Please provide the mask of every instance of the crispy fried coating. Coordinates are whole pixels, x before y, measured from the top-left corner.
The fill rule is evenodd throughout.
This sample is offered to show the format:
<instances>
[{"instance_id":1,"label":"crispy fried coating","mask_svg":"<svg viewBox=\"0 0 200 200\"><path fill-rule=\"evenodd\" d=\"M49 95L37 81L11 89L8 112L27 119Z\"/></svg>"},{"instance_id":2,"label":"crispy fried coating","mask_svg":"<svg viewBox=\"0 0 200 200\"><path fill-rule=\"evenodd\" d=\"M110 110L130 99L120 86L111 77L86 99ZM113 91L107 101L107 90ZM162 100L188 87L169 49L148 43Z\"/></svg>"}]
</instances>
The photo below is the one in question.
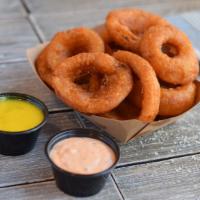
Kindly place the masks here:
<instances>
[{"instance_id":1,"label":"crispy fried coating","mask_svg":"<svg viewBox=\"0 0 200 200\"><path fill-rule=\"evenodd\" d=\"M138 114L139 116L140 109L139 109L136 107L126 99L122 102L121 104L111 111L101 115L103 117L104 117L117 120L128 120L137 118Z\"/></svg>"},{"instance_id":2,"label":"crispy fried coating","mask_svg":"<svg viewBox=\"0 0 200 200\"><path fill-rule=\"evenodd\" d=\"M196 87L195 83L189 83L185 85L177 86L170 87L170 85L161 83L161 90L160 103L158 115L161 116L165 117L169 117L176 116L185 112L192 107L195 103L196 91ZM129 102L132 102L136 108L141 109L141 105L143 93L143 89L140 81L134 79L134 85L132 90L128 97Z\"/></svg>"},{"instance_id":3,"label":"crispy fried coating","mask_svg":"<svg viewBox=\"0 0 200 200\"><path fill-rule=\"evenodd\" d=\"M140 80L136 78L134 78L134 83L133 88L127 98L129 102L133 104L133 105L139 109L141 109L142 105L142 102L143 90Z\"/></svg>"},{"instance_id":4,"label":"crispy fried coating","mask_svg":"<svg viewBox=\"0 0 200 200\"><path fill-rule=\"evenodd\" d=\"M162 80L176 85L181 84L186 84L193 81L197 76L199 71L199 67L197 58L194 50L190 41L186 35L181 31L174 27L170 26L153 26L149 30L145 32L140 44L140 51L142 56L150 62L156 73L158 77ZM170 45L172 50L170 52Z\"/></svg>"},{"instance_id":5,"label":"crispy fried coating","mask_svg":"<svg viewBox=\"0 0 200 200\"><path fill-rule=\"evenodd\" d=\"M123 48L115 43L114 41L108 32L107 28L106 28L105 24L101 24L101 25L94 27L94 29L100 36L103 39L105 48L105 53L107 53L111 55L116 51L119 50L123 50Z\"/></svg>"},{"instance_id":6,"label":"crispy fried coating","mask_svg":"<svg viewBox=\"0 0 200 200\"><path fill-rule=\"evenodd\" d=\"M159 115L164 116L169 116L167 117L174 116L181 114L189 109L194 105L196 93L196 86L194 83L190 83L185 85L176 87L177 88L161 88L161 97L160 102Z\"/></svg>"},{"instance_id":7,"label":"crispy fried coating","mask_svg":"<svg viewBox=\"0 0 200 200\"><path fill-rule=\"evenodd\" d=\"M52 70L60 63L66 58L80 53L87 52L104 52L104 45L103 41L99 35L94 31L91 29L83 27L79 27L81 28L75 28L67 31L61 32L56 33L56 34L51 41L49 45L47 57L47 61L49 66Z\"/></svg>"},{"instance_id":8,"label":"crispy fried coating","mask_svg":"<svg viewBox=\"0 0 200 200\"><path fill-rule=\"evenodd\" d=\"M46 58L48 50L48 44L41 52L37 58L35 62L36 68L37 71L42 80L49 86L52 87L52 70L50 69L46 60Z\"/></svg>"},{"instance_id":9,"label":"crispy fried coating","mask_svg":"<svg viewBox=\"0 0 200 200\"><path fill-rule=\"evenodd\" d=\"M81 112L92 114L98 114L107 112L113 109L119 105L126 97L132 89L133 82L131 72L129 67L123 65L114 58L107 54L103 53L82 53L75 56L66 59L56 68L53 83L55 90L56 94L66 103L73 108ZM76 81L81 74L86 72L90 74L92 78L96 74L99 78L99 84L96 83L96 80L88 81L92 84L94 81L98 88L94 91L88 90L82 87Z\"/></svg>"},{"instance_id":10,"label":"crispy fried coating","mask_svg":"<svg viewBox=\"0 0 200 200\"><path fill-rule=\"evenodd\" d=\"M114 41L124 49L129 50L134 52L138 52L139 48L139 44L142 37L145 31L152 26L159 25L165 25L169 23L164 19L159 16L153 14L139 9L127 8L125 9L118 9L110 11L107 16L106 21L106 27L110 35Z\"/></svg>"},{"instance_id":11,"label":"crispy fried coating","mask_svg":"<svg viewBox=\"0 0 200 200\"><path fill-rule=\"evenodd\" d=\"M118 60L128 65L139 79L141 83L143 90L142 101L142 105L140 114L138 117L139 120L147 122L153 121L158 113L159 109L160 99L160 85L158 81L155 73L153 69L149 63L146 60L139 56L135 54L131 53L127 51L119 51L113 54L113 56Z\"/></svg>"}]
</instances>

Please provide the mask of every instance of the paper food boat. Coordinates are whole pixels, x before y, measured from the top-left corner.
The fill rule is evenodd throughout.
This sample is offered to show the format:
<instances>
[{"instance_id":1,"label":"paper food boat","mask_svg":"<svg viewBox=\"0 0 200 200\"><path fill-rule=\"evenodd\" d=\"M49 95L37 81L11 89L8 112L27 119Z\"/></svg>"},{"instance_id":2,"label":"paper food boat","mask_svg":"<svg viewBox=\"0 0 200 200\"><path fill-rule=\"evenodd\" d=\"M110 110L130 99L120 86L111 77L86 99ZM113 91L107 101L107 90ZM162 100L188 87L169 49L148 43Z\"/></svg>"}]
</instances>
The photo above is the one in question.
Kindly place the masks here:
<instances>
[{"instance_id":1,"label":"paper food boat","mask_svg":"<svg viewBox=\"0 0 200 200\"><path fill-rule=\"evenodd\" d=\"M123 120L123 121L111 119L93 115L88 115L82 114L82 115L95 124L99 126L104 130L114 137L119 141L123 143L126 143L131 140L137 137L151 132L159 129L165 126L174 122L178 119L182 117L186 112L184 113L175 117L173 117L161 120L150 122L152 123L146 123L135 119L127 120ZM47 44L48 43L44 43L44 44L37 45L36 47L28 49L27 52L27 56L30 63L33 69L33 70L40 81L49 89L50 89L41 79L38 74L35 67L35 61L37 57L39 54ZM200 100L200 83L197 83L197 94L196 103L191 109L187 111L188 112L196 107ZM197 52L198 57L200 56L199 52Z\"/></svg>"}]
</instances>

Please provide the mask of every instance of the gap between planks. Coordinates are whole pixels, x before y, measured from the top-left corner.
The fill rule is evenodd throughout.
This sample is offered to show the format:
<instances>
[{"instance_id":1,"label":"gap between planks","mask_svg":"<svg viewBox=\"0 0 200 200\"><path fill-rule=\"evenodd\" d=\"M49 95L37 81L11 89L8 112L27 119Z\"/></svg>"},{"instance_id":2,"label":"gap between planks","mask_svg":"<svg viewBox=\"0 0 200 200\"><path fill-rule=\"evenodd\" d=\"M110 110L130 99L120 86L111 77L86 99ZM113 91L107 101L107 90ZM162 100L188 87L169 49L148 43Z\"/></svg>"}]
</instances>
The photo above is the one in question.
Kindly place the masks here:
<instances>
[{"instance_id":1,"label":"gap between planks","mask_svg":"<svg viewBox=\"0 0 200 200\"><path fill-rule=\"evenodd\" d=\"M20 0L21 4L24 9L26 13L26 18L30 25L33 31L41 44L42 43L44 42L38 31L37 27L36 27L34 22L31 20L30 16L31 12L26 4L23 0Z\"/></svg>"},{"instance_id":2,"label":"gap between planks","mask_svg":"<svg viewBox=\"0 0 200 200\"><path fill-rule=\"evenodd\" d=\"M111 175L110 175L114 185L116 188L118 192L120 197L121 197L121 199L125 200L125 198L121 190L120 189L119 184L118 186L117 182L115 178L115 176L111 171Z\"/></svg>"},{"instance_id":3,"label":"gap between planks","mask_svg":"<svg viewBox=\"0 0 200 200\"><path fill-rule=\"evenodd\" d=\"M119 164L115 167L117 168L115 169L128 167L130 166L141 165L151 163L153 163L165 161L175 159L186 157L188 157L196 155L200 155L200 152L194 152L196 153L191 153L180 155L167 157L163 158L148 160L146 161L136 162L125 164Z\"/></svg>"},{"instance_id":4,"label":"gap between planks","mask_svg":"<svg viewBox=\"0 0 200 200\"><path fill-rule=\"evenodd\" d=\"M163 161L172 159L177 158L185 157L195 155L199 155L200 153L200 152L196 152L198 153L193 153L181 155L173 156L165 158L150 160L141 162L137 162L126 164L119 165L117 168L127 167L129 166L145 164L150 163L157 162L161 162ZM43 40L34 23L31 19L29 13L30 15L30 11L28 10L26 5L23 5L26 3L22 0L21 0L22 4L25 8L26 11L28 15L27 14L27 19L33 30L40 42L43 42ZM62 108L60 109L53 110L49 112L51 114L65 112L70 112L74 110L67 110L63 108L62 110ZM42 181L38 182L28 183L14 185L6 186L7 187L12 187L20 185L24 185L33 184L44 182L52 181L54 179L51 179ZM112 179L117 188L121 195L122 199L124 199L123 195L122 195L114 178L112 174ZM79 116L79 114L75 112L77 116L78 120L79 120L82 127L86 127L85 126L83 122ZM26 59L22 59L22 60L11 61L5 62L3 63L13 63L18 62L27 61Z\"/></svg>"},{"instance_id":5,"label":"gap between planks","mask_svg":"<svg viewBox=\"0 0 200 200\"><path fill-rule=\"evenodd\" d=\"M177 158L190 157L196 155L200 155L200 152L197 153L189 154L181 156L167 158L165 159L161 159L144 162L140 162L126 165L117 166L116 169L128 167L136 165L141 165L151 163L162 162L168 160L170 160L175 158L179 159ZM40 181L36 181L23 183L15 184L12 185L12 184L5 186L1 186L0 188L12 188L17 186L32 185L41 183L50 182L56 180L53 178L48 178L50 179L45 179ZM124 198L122 191L120 189L119 184L118 186L117 182L115 178L115 176L112 172L110 176L113 183L119 193L119 197L120 196L122 200L125 200L125 196Z\"/></svg>"},{"instance_id":6,"label":"gap between planks","mask_svg":"<svg viewBox=\"0 0 200 200\"><path fill-rule=\"evenodd\" d=\"M118 169L119 168L123 168L136 165L140 165L150 163L160 162L164 161L178 158L187 157L195 155L200 155L200 152L195 152L193 153L184 154L180 155L176 155L163 158L153 159L147 160L147 161L131 162L127 164L118 164L116 168ZM57 109L58 110L50 111L49 110L49 114L63 113L74 112L75 116L76 116L79 123L82 128L87 128L87 127L83 121L80 116L80 114L73 110ZM127 144L122 144L125 145Z\"/></svg>"},{"instance_id":7,"label":"gap between planks","mask_svg":"<svg viewBox=\"0 0 200 200\"><path fill-rule=\"evenodd\" d=\"M26 182L17 184L13 184L12 186L12 184L5 186L0 186L0 188L10 188L18 186L22 186L27 185L25 186L30 185L32 185L46 182L50 182L56 180L53 178L48 178L50 179L45 179L40 181Z\"/></svg>"}]
</instances>

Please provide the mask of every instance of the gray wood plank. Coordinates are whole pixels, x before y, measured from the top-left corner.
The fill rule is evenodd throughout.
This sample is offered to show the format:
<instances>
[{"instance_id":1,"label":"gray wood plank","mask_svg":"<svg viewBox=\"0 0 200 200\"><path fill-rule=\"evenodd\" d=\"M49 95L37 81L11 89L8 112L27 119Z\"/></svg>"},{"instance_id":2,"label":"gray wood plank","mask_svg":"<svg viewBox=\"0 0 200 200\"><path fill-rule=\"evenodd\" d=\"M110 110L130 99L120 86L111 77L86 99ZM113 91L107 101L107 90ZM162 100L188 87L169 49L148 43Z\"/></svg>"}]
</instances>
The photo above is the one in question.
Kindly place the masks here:
<instances>
[{"instance_id":1,"label":"gray wood plank","mask_svg":"<svg viewBox=\"0 0 200 200\"><path fill-rule=\"evenodd\" d=\"M114 170L114 177L123 196L127 200L161 200L199 200L200 194L200 155L195 155L191 156L164 161L140 165L127 167Z\"/></svg>"},{"instance_id":2,"label":"gray wood plank","mask_svg":"<svg viewBox=\"0 0 200 200\"><path fill-rule=\"evenodd\" d=\"M69 109L69 108L60 102L57 98L54 93L49 90L43 83L41 83L34 73L29 64L30 63L24 62L19 62L15 63L5 64L0 64L0 92L20 92L29 94L39 98L40 99L45 102L48 107L50 111L56 110Z\"/></svg>"},{"instance_id":3,"label":"gray wood plank","mask_svg":"<svg viewBox=\"0 0 200 200\"><path fill-rule=\"evenodd\" d=\"M31 19L43 41L46 41L51 39L56 32L68 29L73 27L80 26L84 26L93 27L97 25L98 24L103 23L108 10L104 9L103 12L101 12L95 13L97 12L93 10L87 11L82 11L78 12L76 11L68 13L57 14L51 15L38 14L34 15L34 13L31 17ZM187 14L187 19L188 19L190 15L188 12L184 15L173 15L166 17L171 23L178 27L186 33L189 37L193 43L196 48L200 48L199 34L199 30L195 28L198 26L196 21L195 27L185 19L183 17ZM90 21L91 16L94 16L92 21L91 19ZM52 21L54 21L57 23L52 23ZM191 15L194 15L192 11ZM73 17L75 16L81 16L79 17Z\"/></svg>"},{"instance_id":4,"label":"gray wood plank","mask_svg":"<svg viewBox=\"0 0 200 200\"><path fill-rule=\"evenodd\" d=\"M137 7L144 9L148 11L154 12L161 15L169 15L173 14L186 12L200 9L200 1L196 0L189 1L187 0L175 0L177 1L171 0L156 0L150 1L144 0L143 3L144 4L139 4Z\"/></svg>"},{"instance_id":5,"label":"gray wood plank","mask_svg":"<svg viewBox=\"0 0 200 200\"><path fill-rule=\"evenodd\" d=\"M159 159L165 159L171 157L179 156L194 153L200 152L200 131L199 133L200 127L199 121L200 115L200 105L196 107L196 108L189 112L183 117L175 123L171 125L165 127L159 130L131 141L124 145L120 145L121 155L119 166L129 164L133 164L143 162L147 162ZM85 119L83 121L86 127L95 128L99 130L99 127L94 126L92 123Z\"/></svg>"},{"instance_id":6,"label":"gray wood plank","mask_svg":"<svg viewBox=\"0 0 200 200\"><path fill-rule=\"evenodd\" d=\"M74 113L70 112L63 112L65 113L50 114L48 122L43 129L42 129L35 147L31 152L25 155L14 157L0 155L0 187L19 184L30 183L37 181L42 181L52 179L52 174L50 169L50 165L46 158L44 151L45 146L48 139L54 135L59 131L71 128L75 128L80 127L80 124Z\"/></svg>"},{"instance_id":7,"label":"gray wood plank","mask_svg":"<svg viewBox=\"0 0 200 200\"><path fill-rule=\"evenodd\" d=\"M28 21L24 18L18 18L14 19L0 19L0 63L4 62L15 61L24 60L26 59L26 55L25 53L26 49L31 47L38 43L38 40L31 27Z\"/></svg>"},{"instance_id":8,"label":"gray wood plank","mask_svg":"<svg viewBox=\"0 0 200 200\"><path fill-rule=\"evenodd\" d=\"M184 19L198 30L200 31L200 13L198 12L189 12L185 13L181 15Z\"/></svg>"},{"instance_id":9,"label":"gray wood plank","mask_svg":"<svg viewBox=\"0 0 200 200\"><path fill-rule=\"evenodd\" d=\"M75 198L71 196L65 194L58 189L57 188L54 181L50 181L36 184L25 185L6 188L0 188L0 199L5 199L5 197L10 200L37 200L35 199L44 200L73 200L82 200L80 199L89 200L103 200L101 199L108 200L120 200L121 198L114 184L112 179L110 177L102 191L96 195L91 197L85 198Z\"/></svg>"},{"instance_id":10,"label":"gray wood plank","mask_svg":"<svg viewBox=\"0 0 200 200\"><path fill-rule=\"evenodd\" d=\"M0 19L5 18L3 19L7 18L11 18L22 17L26 15L25 11L20 1L21 0L9 0L9 2L8 4L8 0L0 0Z\"/></svg>"},{"instance_id":11,"label":"gray wood plank","mask_svg":"<svg viewBox=\"0 0 200 200\"><path fill-rule=\"evenodd\" d=\"M93 10L88 10L90 11L77 11L66 13L50 15L46 14L46 15L43 14L33 15L30 17L38 32L41 38L45 41L51 39L56 32L65 30L71 28L81 26L92 27L102 23L103 22L105 17L108 10L104 10L100 12L97 12ZM92 19L91 21L91 17L92 15Z\"/></svg>"},{"instance_id":12,"label":"gray wood plank","mask_svg":"<svg viewBox=\"0 0 200 200\"><path fill-rule=\"evenodd\" d=\"M162 14L180 12L197 9L200 8L200 2L197 0L175 0L177 1L171 0L150 0L152 1L144 0L108 0L94 1L86 0L83 2L79 0L67 1L69 0L56 0L58 1L50 0L42 0L44 1L37 0L31 1L33 0L25 0L26 3L31 12L38 13L63 13L70 12L75 10L80 11L87 10L87 11L91 10L95 10L98 12L105 9L110 9L122 7L128 7L133 6L142 8Z\"/></svg>"}]
</instances>

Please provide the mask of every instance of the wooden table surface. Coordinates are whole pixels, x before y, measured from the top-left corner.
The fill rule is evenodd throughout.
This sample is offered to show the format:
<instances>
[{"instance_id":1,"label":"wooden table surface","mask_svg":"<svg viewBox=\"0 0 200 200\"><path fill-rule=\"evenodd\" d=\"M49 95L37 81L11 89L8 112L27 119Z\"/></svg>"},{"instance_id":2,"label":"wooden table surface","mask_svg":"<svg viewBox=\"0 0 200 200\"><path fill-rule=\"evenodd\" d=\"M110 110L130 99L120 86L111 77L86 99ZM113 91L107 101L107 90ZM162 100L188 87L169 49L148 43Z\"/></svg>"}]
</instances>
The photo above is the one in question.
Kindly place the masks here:
<instances>
[{"instance_id":1,"label":"wooden table surface","mask_svg":"<svg viewBox=\"0 0 200 200\"><path fill-rule=\"evenodd\" d=\"M82 118L78 114L61 103L52 92L48 91L37 79L27 61L25 53L26 49L51 38L55 32L68 28L81 25L90 26L103 22L107 11L113 8L120 7L135 6L161 14L188 34L195 47L200 49L200 0L100 0L102 1L94 0L27 0L0 0L0 92L23 92L36 96L45 102L49 108L50 114L49 121L41 133L33 151L25 155L16 157L8 157L0 155L0 200L46 200L77 199L63 193L56 188L49 164L44 154L44 147L48 139L57 132L68 128L83 127L95 127L90 122ZM194 110L188 113L174 124L161 129L146 136L141 137L125 145L120 145L121 157L119 164L110 177L104 189L98 194L92 197L85 199L102 200L124 200L200 200L200 106L197 106Z\"/></svg>"}]
</instances>

